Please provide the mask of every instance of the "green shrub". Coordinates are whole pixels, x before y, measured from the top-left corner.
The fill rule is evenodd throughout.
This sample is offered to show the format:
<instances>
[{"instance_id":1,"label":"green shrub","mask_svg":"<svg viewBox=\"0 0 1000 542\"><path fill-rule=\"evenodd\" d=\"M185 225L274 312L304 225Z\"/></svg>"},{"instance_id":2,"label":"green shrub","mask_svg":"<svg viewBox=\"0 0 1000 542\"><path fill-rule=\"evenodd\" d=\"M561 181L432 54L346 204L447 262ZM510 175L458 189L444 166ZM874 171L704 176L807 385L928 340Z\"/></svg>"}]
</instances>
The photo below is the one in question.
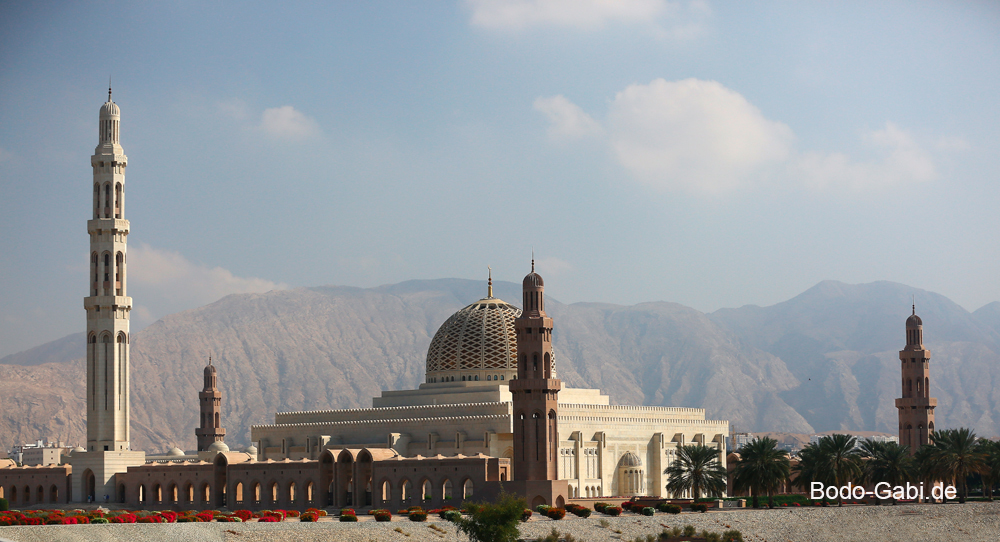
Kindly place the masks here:
<instances>
[{"instance_id":1,"label":"green shrub","mask_svg":"<svg viewBox=\"0 0 1000 542\"><path fill-rule=\"evenodd\" d=\"M696 503L698 504L692 504L690 509L694 512L699 512L703 513L707 511L708 507L706 504Z\"/></svg>"},{"instance_id":2,"label":"green shrub","mask_svg":"<svg viewBox=\"0 0 1000 542\"><path fill-rule=\"evenodd\" d=\"M580 506L581 507L574 508L573 513L579 517L583 518L587 518L591 516L592 511L588 508Z\"/></svg>"},{"instance_id":3,"label":"green shrub","mask_svg":"<svg viewBox=\"0 0 1000 542\"><path fill-rule=\"evenodd\" d=\"M524 509L521 517L521 521L524 522L528 521L531 517L533 512L529 509Z\"/></svg>"},{"instance_id":4,"label":"green shrub","mask_svg":"<svg viewBox=\"0 0 1000 542\"><path fill-rule=\"evenodd\" d=\"M454 510L447 510L442 513L442 518L450 522L455 523L463 517L460 511Z\"/></svg>"},{"instance_id":5,"label":"green shrub","mask_svg":"<svg viewBox=\"0 0 1000 542\"><path fill-rule=\"evenodd\" d=\"M463 517L457 523L458 529L467 536L471 542L515 542L521 538L518 526L523 518L526 505L524 499L502 491L496 501L490 504L486 503L478 504L474 513L468 518Z\"/></svg>"},{"instance_id":6,"label":"green shrub","mask_svg":"<svg viewBox=\"0 0 1000 542\"><path fill-rule=\"evenodd\" d=\"M409 513L409 520L415 522L422 522L426 521L427 517L427 513L422 510L414 510Z\"/></svg>"},{"instance_id":7,"label":"green shrub","mask_svg":"<svg viewBox=\"0 0 1000 542\"><path fill-rule=\"evenodd\" d=\"M622 508L614 506L606 506L603 511L604 514L611 516L620 516L622 512Z\"/></svg>"},{"instance_id":8,"label":"green shrub","mask_svg":"<svg viewBox=\"0 0 1000 542\"><path fill-rule=\"evenodd\" d=\"M342 514L339 518L340 523L341 522L357 522L358 520L357 516L352 514Z\"/></svg>"},{"instance_id":9,"label":"green shrub","mask_svg":"<svg viewBox=\"0 0 1000 542\"><path fill-rule=\"evenodd\" d=\"M695 535L696 531L695 527L691 525L686 525L683 529L683 535L686 536L691 537Z\"/></svg>"},{"instance_id":10,"label":"green shrub","mask_svg":"<svg viewBox=\"0 0 1000 542\"><path fill-rule=\"evenodd\" d=\"M102 517L98 517L91 520L91 524L108 524L109 520Z\"/></svg>"},{"instance_id":11,"label":"green shrub","mask_svg":"<svg viewBox=\"0 0 1000 542\"><path fill-rule=\"evenodd\" d=\"M594 510L601 513L604 513L604 509L610 504L602 502L598 502L594 504Z\"/></svg>"},{"instance_id":12,"label":"green shrub","mask_svg":"<svg viewBox=\"0 0 1000 542\"><path fill-rule=\"evenodd\" d=\"M719 533L712 532L710 533L705 533L705 536L706 542L721 542L721 538L719 534Z\"/></svg>"},{"instance_id":13,"label":"green shrub","mask_svg":"<svg viewBox=\"0 0 1000 542\"><path fill-rule=\"evenodd\" d=\"M552 507L548 506L550 505L541 504L536 507L535 511L542 515L545 515L547 510Z\"/></svg>"},{"instance_id":14,"label":"green shrub","mask_svg":"<svg viewBox=\"0 0 1000 542\"><path fill-rule=\"evenodd\" d=\"M4 498L0 498L0 511L8 511L9 509L9 504L8 500Z\"/></svg>"},{"instance_id":15,"label":"green shrub","mask_svg":"<svg viewBox=\"0 0 1000 542\"><path fill-rule=\"evenodd\" d=\"M661 503L657 506L662 512L672 514L680 514L682 510L681 506L675 504L667 503Z\"/></svg>"},{"instance_id":16,"label":"green shrub","mask_svg":"<svg viewBox=\"0 0 1000 542\"><path fill-rule=\"evenodd\" d=\"M721 538L722 542L744 542L740 531L735 529L723 531Z\"/></svg>"},{"instance_id":17,"label":"green shrub","mask_svg":"<svg viewBox=\"0 0 1000 542\"><path fill-rule=\"evenodd\" d=\"M655 512L654 508L650 507L644 507L641 512L643 516L653 516Z\"/></svg>"},{"instance_id":18,"label":"green shrub","mask_svg":"<svg viewBox=\"0 0 1000 542\"><path fill-rule=\"evenodd\" d=\"M373 514L376 522L390 522L392 518L392 513L388 510L378 510Z\"/></svg>"}]
</instances>

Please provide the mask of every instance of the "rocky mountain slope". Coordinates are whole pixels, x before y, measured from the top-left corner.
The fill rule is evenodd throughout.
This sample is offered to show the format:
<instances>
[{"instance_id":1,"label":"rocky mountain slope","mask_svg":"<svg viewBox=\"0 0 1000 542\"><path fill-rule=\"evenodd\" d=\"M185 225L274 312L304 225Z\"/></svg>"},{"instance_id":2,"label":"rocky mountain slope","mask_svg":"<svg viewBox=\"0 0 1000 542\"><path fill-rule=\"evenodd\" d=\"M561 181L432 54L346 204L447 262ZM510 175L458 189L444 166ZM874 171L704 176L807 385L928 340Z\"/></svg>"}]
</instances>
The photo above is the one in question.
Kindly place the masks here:
<instances>
[{"instance_id":1,"label":"rocky mountain slope","mask_svg":"<svg viewBox=\"0 0 1000 542\"><path fill-rule=\"evenodd\" d=\"M893 400L898 390L895 351L902 347L903 327L912 288L886 282L857 286L826 281L791 300L772 306L721 310L709 315L674 303L658 302L627 306L587 303L564 305L552 300L546 305L556 322L555 344L559 376L571 386L602 388L615 403L705 407L710 418L731 420L739 430L809 432L836 429L895 431ZM277 410L364 407L382 390L412 388L422 380L426 349L437 327L454 311L484 295L481 282L446 279L408 282L376 288L321 287L229 296L211 305L168 316L132 337L133 448L155 451L174 446L193 449L201 371L211 353L224 391L224 423L231 446L248 445L250 424L270 422ZM999 309L970 314L936 293L915 291L933 354L932 391L939 399L938 426L968 425L987 435L997 434L1000 411L993 383L998 378ZM4 445L51 436L75 443L84 439L82 338L72 336L0 360L0 434ZM520 299L519 284L498 283L495 295L512 302Z\"/></svg>"}]
</instances>

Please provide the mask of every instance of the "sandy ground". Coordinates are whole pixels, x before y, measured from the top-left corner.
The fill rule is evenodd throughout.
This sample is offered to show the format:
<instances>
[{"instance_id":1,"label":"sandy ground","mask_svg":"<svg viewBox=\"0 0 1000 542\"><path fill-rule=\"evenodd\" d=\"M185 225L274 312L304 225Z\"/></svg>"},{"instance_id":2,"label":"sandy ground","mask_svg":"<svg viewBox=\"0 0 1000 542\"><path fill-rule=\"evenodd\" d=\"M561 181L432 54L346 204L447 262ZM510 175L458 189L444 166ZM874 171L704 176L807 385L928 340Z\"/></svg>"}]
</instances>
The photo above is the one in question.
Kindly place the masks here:
<instances>
[{"instance_id":1,"label":"sandy ground","mask_svg":"<svg viewBox=\"0 0 1000 542\"><path fill-rule=\"evenodd\" d=\"M629 541L661 532L664 527L691 525L720 533L729 526L740 530L747 542L880 541L920 542L927 541L975 541L1000 540L1000 502L937 505L855 506L840 508L785 508L773 510L739 510L675 515L659 514L649 518L631 514L614 519L596 513L588 520L570 516L560 521L537 518L521 525L521 538L531 540L549 534L553 528L572 535L578 541ZM368 516L358 523L339 523L333 518L315 523L290 522L274 523L209 523L0 527L0 538L14 542L55 541L230 541L251 542L262 541L429 542L462 542L468 539L457 533L453 525L441 520L416 523L395 516L391 523L376 523Z\"/></svg>"}]
</instances>

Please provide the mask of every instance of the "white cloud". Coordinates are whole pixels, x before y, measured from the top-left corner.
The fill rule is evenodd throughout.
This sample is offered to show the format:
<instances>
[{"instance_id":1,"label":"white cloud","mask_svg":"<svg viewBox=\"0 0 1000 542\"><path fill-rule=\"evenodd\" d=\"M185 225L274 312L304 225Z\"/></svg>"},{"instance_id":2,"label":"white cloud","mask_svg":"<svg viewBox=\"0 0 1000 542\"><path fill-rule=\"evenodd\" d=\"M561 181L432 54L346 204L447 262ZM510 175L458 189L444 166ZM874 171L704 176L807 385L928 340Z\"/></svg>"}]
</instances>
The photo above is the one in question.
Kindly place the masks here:
<instances>
[{"instance_id":1,"label":"white cloud","mask_svg":"<svg viewBox=\"0 0 1000 542\"><path fill-rule=\"evenodd\" d=\"M307 116L290 105L286 105L281 107L265 109L262 114L260 128L271 136L286 139L305 139L319 134L320 130L315 120Z\"/></svg>"},{"instance_id":2,"label":"white cloud","mask_svg":"<svg viewBox=\"0 0 1000 542\"><path fill-rule=\"evenodd\" d=\"M570 101L562 95L557 95L550 97L539 97L534 102L534 109L544 115L551 122L547 133L552 140L570 139L577 139L600 133L602 129L598 123L578 106Z\"/></svg>"},{"instance_id":3,"label":"white cloud","mask_svg":"<svg viewBox=\"0 0 1000 542\"><path fill-rule=\"evenodd\" d=\"M790 154L793 135L789 126L768 119L741 95L716 82L691 79L674 82L657 79L647 85L635 84L618 93L611 105L609 116L610 143L620 163L638 179L655 186L705 192L718 192L734 188L746 183L751 176L767 166L785 161Z\"/></svg>"},{"instance_id":4,"label":"white cloud","mask_svg":"<svg viewBox=\"0 0 1000 542\"><path fill-rule=\"evenodd\" d=\"M672 4L664 0L466 0L466 4L471 10L471 23L476 26L492 29L508 29L519 30L527 27L545 25L568 27L583 29L599 28L608 22L645 23L662 16L671 10Z\"/></svg>"},{"instance_id":5,"label":"white cloud","mask_svg":"<svg viewBox=\"0 0 1000 542\"><path fill-rule=\"evenodd\" d=\"M804 152L791 163L789 169L793 176L800 177L805 184L818 188L834 187L855 190L896 185L909 182L926 182L936 178L936 170L930 155L915 142L912 136L888 121L883 129L871 131L862 135L862 140L879 156L875 160L864 162L855 161L843 153L832 153Z\"/></svg>"},{"instance_id":6,"label":"white cloud","mask_svg":"<svg viewBox=\"0 0 1000 542\"><path fill-rule=\"evenodd\" d=\"M536 99L534 107L548 118L551 124L548 134L555 139L581 137L577 134L606 132L609 146L617 160L636 179L656 188L706 194L718 194L768 184L859 190L934 180L937 174L932 155L908 132L888 121L883 128L863 133L860 141L871 150L873 158L867 161L859 161L842 152L799 151L794 147L795 137L791 128L780 122L769 119L743 96L717 82L692 79L670 82L658 78L648 84L633 84L618 93L610 105L605 127L563 96ZM966 144L962 139L947 139L933 143L938 149L961 150Z\"/></svg>"},{"instance_id":7,"label":"white cloud","mask_svg":"<svg viewBox=\"0 0 1000 542\"><path fill-rule=\"evenodd\" d=\"M138 317L140 327L166 315L209 304L227 295L238 293L265 292L278 289L286 289L288 285L254 277L240 277L221 267L208 267L191 262L178 252L158 249L146 244L141 243L129 249L128 276L129 293L143 304L135 306L134 315Z\"/></svg>"}]
</instances>

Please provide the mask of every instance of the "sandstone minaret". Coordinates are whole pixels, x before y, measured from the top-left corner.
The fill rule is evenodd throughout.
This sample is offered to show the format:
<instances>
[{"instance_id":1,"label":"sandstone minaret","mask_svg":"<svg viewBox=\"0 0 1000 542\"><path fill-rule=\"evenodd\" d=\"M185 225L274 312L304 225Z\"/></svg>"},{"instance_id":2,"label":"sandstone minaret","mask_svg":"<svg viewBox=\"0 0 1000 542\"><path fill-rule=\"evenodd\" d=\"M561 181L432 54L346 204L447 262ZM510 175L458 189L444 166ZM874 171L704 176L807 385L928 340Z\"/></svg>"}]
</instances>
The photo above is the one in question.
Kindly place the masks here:
<instances>
[{"instance_id":1,"label":"sandstone minaret","mask_svg":"<svg viewBox=\"0 0 1000 542\"><path fill-rule=\"evenodd\" d=\"M563 506L568 493L568 482L558 480L557 464L558 442L557 420L558 412L557 398L562 384L556 377L552 353L553 320L544 312L544 283L542 277L535 273L533 259L531 272L523 280L523 312L515 322L518 361L517 378L508 384L512 395L514 447L513 476L514 482L509 488L523 495L532 507L542 504Z\"/></svg>"},{"instance_id":2,"label":"sandstone minaret","mask_svg":"<svg viewBox=\"0 0 1000 542\"><path fill-rule=\"evenodd\" d=\"M912 454L921 446L929 443L929 435L934 429L934 410L938 400L929 396L929 369L930 351L924 347L922 324L920 317L916 315L914 305L912 314L906 321L906 346L899 353L902 381L902 396L894 401L898 411L900 444L909 446Z\"/></svg>"},{"instance_id":3,"label":"sandstone minaret","mask_svg":"<svg viewBox=\"0 0 1000 542\"><path fill-rule=\"evenodd\" d=\"M218 387L216 368L212 365L210 356L209 365L204 368L204 389L199 393L200 413L200 427L196 429L198 452L207 451L213 442L224 440L226 430L221 427L221 402L222 394Z\"/></svg>"},{"instance_id":4,"label":"sandstone minaret","mask_svg":"<svg viewBox=\"0 0 1000 542\"><path fill-rule=\"evenodd\" d=\"M126 157L119 142L120 128L120 109L112 100L109 86L108 98L99 111L99 142L91 159L93 176L92 217L87 223L90 244L88 296L83 300L87 318L86 402L87 436L86 453L73 454L73 492L75 501L115 499L117 494L112 480L115 472L123 472L128 465L143 463L144 453L130 451L129 418L129 322L132 300L127 294L127 254L126 245L130 222L124 218Z\"/></svg>"}]
</instances>

